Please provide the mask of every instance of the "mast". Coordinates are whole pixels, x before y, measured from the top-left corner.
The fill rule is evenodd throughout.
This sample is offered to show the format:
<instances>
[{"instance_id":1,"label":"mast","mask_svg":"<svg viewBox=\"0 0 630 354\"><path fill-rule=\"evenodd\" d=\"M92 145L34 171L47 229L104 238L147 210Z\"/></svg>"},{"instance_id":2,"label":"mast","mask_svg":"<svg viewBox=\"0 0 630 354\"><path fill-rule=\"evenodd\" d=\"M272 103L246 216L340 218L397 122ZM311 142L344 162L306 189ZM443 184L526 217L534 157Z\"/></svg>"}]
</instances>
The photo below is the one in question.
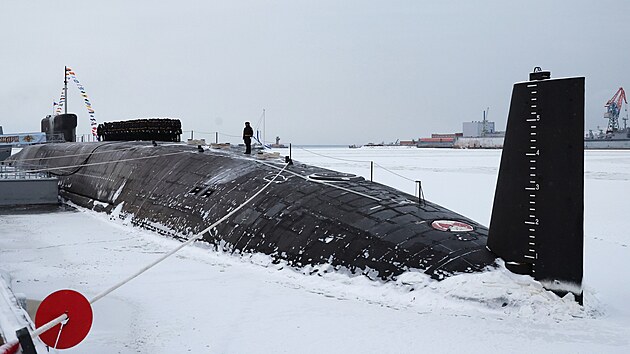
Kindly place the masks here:
<instances>
[{"instance_id":1,"label":"mast","mask_svg":"<svg viewBox=\"0 0 630 354\"><path fill-rule=\"evenodd\" d=\"M67 107L68 109L68 105L67 82L67 66L64 66L64 96L65 102L64 106L65 114L69 113L68 112Z\"/></svg>"},{"instance_id":2,"label":"mast","mask_svg":"<svg viewBox=\"0 0 630 354\"><path fill-rule=\"evenodd\" d=\"M264 148L266 140L266 136L265 119L265 109L263 109L263 137L262 142Z\"/></svg>"}]
</instances>

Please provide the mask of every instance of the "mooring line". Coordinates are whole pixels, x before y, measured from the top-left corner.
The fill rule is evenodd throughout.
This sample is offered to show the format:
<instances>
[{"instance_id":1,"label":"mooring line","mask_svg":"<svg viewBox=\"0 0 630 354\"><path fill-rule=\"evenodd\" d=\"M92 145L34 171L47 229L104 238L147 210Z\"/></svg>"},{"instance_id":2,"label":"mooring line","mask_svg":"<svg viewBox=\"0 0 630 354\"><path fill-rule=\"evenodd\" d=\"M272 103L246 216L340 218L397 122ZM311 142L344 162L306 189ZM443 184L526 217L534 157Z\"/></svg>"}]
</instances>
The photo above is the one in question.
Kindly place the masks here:
<instances>
[{"instance_id":1,"label":"mooring line","mask_svg":"<svg viewBox=\"0 0 630 354\"><path fill-rule=\"evenodd\" d=\"M310 153L318 156L325 157L330 159L348 162L368 163L371 161L367 160L356 160L340 158L315 152L304 148L302 147L296 147L296 149L299 149Z\"/></svg>"},{"instance_id":2,"label":"mooring line","mask_svg":"<svg viewBox=\"0 0 630 354\"><path fill-rule=\"evenodd\" d=\"M30 334L31 338L35 339L38 336L54 327L60 323L70 318L64 313L56 318L41 326L37 328L32 332ZM17 348L19 348L19 342L17 338L13 340L9 341L0 347L0 354L9 353L14 353Z\"/></svg>"},{"instance_id":3,"label":"mooring line","mask_svg":"<svg viewBox=\"0 0 630 354\"><path fill-rule=\"evenodd\" d=\"M217 221L188 240L130 276L104 291L98 294L91 299L88 303L92 304L129 282L150 269L172 255L193 242L199 239L207 232L211 230L227 219L253 200L272 184L275 180L291 163L286 163L284 167L266 184L253 195L236 208ZM37 328L31 333L31 338L35 338L45 332L66 320L70 318L65 313ZM14 340L0 347L0 350L14 346L18 341Z\"/></svg>"},{"instance_id":4,"label":"mooring line","mask_svg":"<svg viewBox=\"0 0 630 354\"><path fill-rule=\"evenodd\" d=\"M393 171L378 163L370 160L355 160L339 158L333 156L317 153L313 151L304 148L298 147L296 148L302 150L303 150L312 154L331 159L336 160L349 162L364 163L368 163L372 162L377 166L390 173L411 182L415 182L415 180L411 179Z\"/></svg>"},{"instance_id":5,"label":"mooring line","mask_svg":"<svg viewBox=\"0 0 630 354\"><path fill-rule=\"evenodd\" d=\"M374 163L375 165L382 168L384 170L392 174L409 181L411 182L415 182L416 181L409 178L395 172L375 162Z\"/></svg>"},{"instance_id":6,"label":"mooring line","mask_svg":"<svg viewBox=\"0 0 630 354\"><path fill-rule=\"evenodd\" d=\"M156 265L191 243L199 239L207 232L211 230L234 214L249 203L261 193L270 185L274 182L277 177L289 166L288 162L271 180L253 195L236 208L217 221L182 244L133 274L127 278L93 297L89 302L92 304L127 283Z\"/></svg>"},{"instance_id":7,"label":"mooring line","mask_svg":"<svg viewBox=\"0 0 630 354\"><path fill-rule=\"evenodd\" d=\"M189 151L183 151L172 153L148 156L133 158L116 160L100 162L75 165L64 166L58 167L50 167L32 170L26 170L25 172L31 173L46 172L56 170L60 170L79 167L83 167L101 165L109 164L114 163L134 161L139 160L156 158L160 157L169 156L187 153L192 153L195 151L191 150Z\"/></svg>"},{"instance_id":8,"label":"mooring line","mask_svg":"<svg viewBox=\"0 0 630 354\"><path fill-rule=\"evenodd\" d=\"M311 179L307 176L304 176L298 173L291 171L287 171L287 172L296 176L304 179L311 182L322 184L335 188L355 194L364 197L380 202L382 200L376 197L371 196L361 192L355 191L351 189L339 186L332 183L327 183L329 182ZM257 162L267 166L275 169L279 169L279 167L262 161L257 161Z\"/></svg>"},{"instance_id":9,"label":"mooring line","mask_svg":"<svg viewBox=\"0 0 630 354\"><path fill-rule=\"evenodd\" d=\"M76 154L65 155L45 157L36 158L22 159L18 160L21 162L28 161L35 161L48 160L64 158L70 157L74 157L88 155L93 155L107 153L122 151L131 150L139 147L144 148L154 147L150 145L145 146L136 146L128 148L120 149L109 150L97 152L88 152ZM96 147L104 146L100 145Z\"/></svg>"}]
</instances>

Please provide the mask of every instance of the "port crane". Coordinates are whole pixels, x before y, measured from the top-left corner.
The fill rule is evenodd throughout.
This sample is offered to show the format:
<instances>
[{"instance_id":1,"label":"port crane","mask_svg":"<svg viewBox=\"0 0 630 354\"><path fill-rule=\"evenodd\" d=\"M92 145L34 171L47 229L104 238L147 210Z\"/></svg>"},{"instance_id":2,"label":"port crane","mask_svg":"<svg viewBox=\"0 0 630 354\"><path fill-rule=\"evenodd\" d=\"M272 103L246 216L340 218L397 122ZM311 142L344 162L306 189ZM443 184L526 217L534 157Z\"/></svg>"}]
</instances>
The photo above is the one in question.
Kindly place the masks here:
<instances>
[{"instance_id":1,"label":"port crane","mask_svg":"<svg viewBox=\"0 0 630 354\"><path fill-rule=\"evenodd\" d=\"M608 120L607 133L615 132L619 130L619 122L618 120L622 105L625 101L627 111L627 103L626 95L624 90L621 86L610 100L609 99L605 105L607 110L603 117Z\"/></svg>"}]
</instances>

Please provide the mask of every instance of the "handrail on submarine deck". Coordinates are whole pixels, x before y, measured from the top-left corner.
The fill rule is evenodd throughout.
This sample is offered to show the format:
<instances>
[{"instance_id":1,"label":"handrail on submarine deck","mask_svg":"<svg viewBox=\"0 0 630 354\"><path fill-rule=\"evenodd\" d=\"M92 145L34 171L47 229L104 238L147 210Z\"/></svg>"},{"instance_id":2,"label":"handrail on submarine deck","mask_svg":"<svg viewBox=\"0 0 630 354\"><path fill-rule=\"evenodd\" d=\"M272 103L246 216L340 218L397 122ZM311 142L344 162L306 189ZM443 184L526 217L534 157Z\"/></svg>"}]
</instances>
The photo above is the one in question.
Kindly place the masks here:
<instances>
[{"instance_id":1,"label":"handrail on submarine deck","mask_svg":"<svg viewBox=\"0 0 630 354\"><path fill-rule=\"evenodd\" d=\"M8 165L3 161L0 165L0 180L25 180L44 179L55 178L48 172L43 171L35 172L30 172L29 169L34 169L38 167L37 165L22 164L19 166Z\"/></svg>"}]
</instances>

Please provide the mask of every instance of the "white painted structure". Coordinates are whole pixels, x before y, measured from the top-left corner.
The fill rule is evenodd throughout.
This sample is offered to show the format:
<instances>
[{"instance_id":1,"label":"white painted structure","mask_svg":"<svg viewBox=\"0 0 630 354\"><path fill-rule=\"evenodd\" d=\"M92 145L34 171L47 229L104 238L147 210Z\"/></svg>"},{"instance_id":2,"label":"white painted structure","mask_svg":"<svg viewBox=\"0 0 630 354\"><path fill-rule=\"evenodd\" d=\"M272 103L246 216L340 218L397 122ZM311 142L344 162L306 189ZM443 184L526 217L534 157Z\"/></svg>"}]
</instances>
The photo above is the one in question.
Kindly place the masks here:
<instances>
[{"instance_id":1,"label":"white painted structure","mask_svg":"<svg viewBox=\"0 0 630 354\"><path fill-rule=\"evenodd\" d=\"M497 148L499 149L503 147L504 140L504 136L488 136L484 137L460 137L455 140L454 145L455 148Z\"/></svg>"},{"instance_id":2,"label":"white painted structure","mask_svg":"<svg viewBox=\"0 0 630 354\"><path fill-rule=\"evenodd\" d=\"M463 137L481 137L485 135L495 133L495 122L485 121L485 133L484 130L484 121L474 121L472 122L463 122Z\"/></svg>"}]
</instances>

